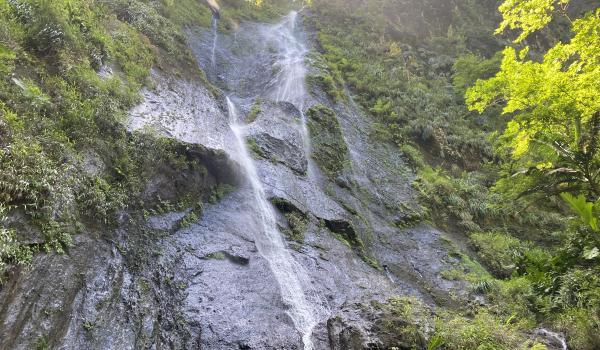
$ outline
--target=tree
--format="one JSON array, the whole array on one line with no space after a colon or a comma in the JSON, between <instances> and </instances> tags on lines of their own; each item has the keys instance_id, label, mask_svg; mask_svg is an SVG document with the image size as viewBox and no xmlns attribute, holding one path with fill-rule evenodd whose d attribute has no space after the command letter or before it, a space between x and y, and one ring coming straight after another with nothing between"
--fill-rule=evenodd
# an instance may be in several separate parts
<instances>
[{"instance_id":1,"label":"tree","mask_svg":"<svg viewBox=\"0 0 600 350\"><path fill-rule=\"evenodd\" d=\"M503 103L503 113L512 117L499 139L499 147L510 152L515 163L524 170L519 172L536 179L535 184L529 192L552 194L563 192L585 192L590 199L600 198L600 156L599 152L600 124L600 7L590 11L571 22L572 37L568 43L560 42L545 52L541 60L536 60L535 56L523 42L529 35L547 26L557 12L567 17L565 10L569 0L507 0L499 8L504 18L497 32L502 32L507 29L522 30L513 45L504 49L500 71L493 77L486 80L480 80L466 92L466 99L469 109L481 112L495 104Z\"/></svg>"}]
</instances>

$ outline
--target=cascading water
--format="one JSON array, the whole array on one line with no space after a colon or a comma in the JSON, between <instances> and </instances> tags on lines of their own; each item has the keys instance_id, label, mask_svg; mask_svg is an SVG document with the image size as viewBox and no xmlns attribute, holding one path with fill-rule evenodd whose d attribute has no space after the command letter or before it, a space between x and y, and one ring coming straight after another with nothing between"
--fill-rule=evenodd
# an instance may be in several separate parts
<instances>
[{"instance_id":1,"label":"cascading water","mask_svg":"<svg viewBox=\"0 0 600 350\"><path fill-rule=\"evenodd\" d=\"M260 229L255 235L255 243L259 252L267 261L279 285L283 301L291 308L287 311L293 321L296 328L302 335L304 349L309 350L313 348L311 339L312 331L316 324L315 311L308 300L305 294L302 281L306 282L307 278L301 266L297 264L285 246L284 240L278 230L273 207L268 201L262 184L258 176L256 168L246 146L244 135L244 125L240 123L237 108L227 96L227 103L230 126L235 138L235 143L232 156L242 167L252 191Z\"/></svg>"},{"instance_id":2,"label":"cascading water","mask_svg":"<svg viewBox=\"0 0 600 350\"><path fill-rule=\"evenodd\" d=\"M265 33L272 41L278 45L278 55L274 66L278 68L278 72L274 77L270 83L271 87L269 97L274 100L279 102L283 101L292 103L300 110L302 118L301 131L304 143L306 154L310 154L310 138L308 132L306 119L303 112L307 95L305 84L306 73L305 60L308 50L296 31L296 25L298 12L292 11L282 22L271 28Z\"/></svg>"},{"instance_id":3,"label":"cascading water","mask_svg":"<svg viewBox=\"0 0 600 350\"><path fill-rule=\"evenodd\" d=\"M218 17L214 15L213 14L212 21L212 29L213 41L211 55L211 64L214 68L216 64L216 51L218 39L218 30L217 32L218 26Z\"/></svg>"}]
</instances>

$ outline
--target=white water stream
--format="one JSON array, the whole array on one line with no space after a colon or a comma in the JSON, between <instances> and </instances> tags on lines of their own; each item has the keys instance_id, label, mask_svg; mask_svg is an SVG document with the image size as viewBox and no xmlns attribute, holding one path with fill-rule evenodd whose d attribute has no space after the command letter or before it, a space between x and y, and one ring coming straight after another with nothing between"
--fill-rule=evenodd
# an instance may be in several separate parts
<instances>
[{"instance_id":1,"label":"white water stream","mask_svg":"<svg viewBox=\"0 0 600 350\"><path fill-rule=\"evenodd\" d=\"M218 18L215 16L213 16L212 21L212 27L213 43L211 53L211 64L213 68L215 67L216 63L216 58L215 54L218 40Z\"/></svg>"},{"instance_id":2,"label":"white water stream","mask_svg":"<svg viewBox=\"0 0 600 350\"><path fill-rule=\"evenodd\" d=\"M313 349L311 338L313 329L317 323L314 310L304 291L303 285L308 284L308 279L301 265L295 262L277 228L274 209L266 197L262 182L258 176L256 168L247 148L244 136L244 124L240 120L236 106L227 96L227 104L231 129L235 137L234 153L232 157L241 165L253 193L260 231L255 233L255 243L259 252L267 261L279 285L283 302L291 308L287 312L291 318L296 328L301 334L305 350Z\"/></svg>"},{"instance_id":3,"label":"white water stream","mask_svg":"<svg viewBox=\"0 0 600 350\"><path fill-rule=\"evenodd\" d=\"M271 87L269 97L278 102L289 102L295 105L301 113L301 131L306 155L310 155L310 139L308 131L306 119L303 112L308 94L305 85L305 81L307 70L305 64L305 58L308 51L302 39L296 29L296 25L299 12L293 11L284 18L282 22L268 29L265 33L270 42L276 43L278 52L277 59L274 66L279 70L270 83Z\"/></svg>"}]
</instances>

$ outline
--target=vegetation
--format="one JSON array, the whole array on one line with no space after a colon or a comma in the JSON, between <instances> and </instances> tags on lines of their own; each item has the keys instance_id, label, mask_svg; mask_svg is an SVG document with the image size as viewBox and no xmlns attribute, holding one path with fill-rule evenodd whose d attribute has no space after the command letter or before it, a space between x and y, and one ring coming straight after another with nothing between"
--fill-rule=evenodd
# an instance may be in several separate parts
<instances>
[{"instance_id":1,"label":"vegetation","mask_svg":"<svg viewBox=\"0 0 600 350\"><path fill-rule=\"evenodd\" d=\"M304 234L306 227L308 223L308 216L294 205L288 201L284 199L280 198L272 198L271 201L276 208L284 215L288 223L289 229L284 229L284 233L291 239L298 242L303 242L304 238Z\"/></svg>"},{"instance_id":2,"label":"vegetation","mask_svg":"<svg viewBox=\"0 0 600 350\"><path fill-rule=\"evenodd\" d=\"M502 113L514 115L499 137L497 146L500 152L505 151L512 156L511 167L524 169L520 172L529 175L532 187L528 192L543 191L545 195L555 195L562 192L585 193L594 200L600 196L599 180L600 170L600 157L598 153L598 140L600 129L600 101L596 98L600 93L600 70L598 66L600 59L600 9L595 9L572 22L573 35L569 42L557 44L548 50L539 61L538 54L531 53L527 44L518 50L511 46L504 49L500 72L490 79L478 81L466 94L467 103L470 109L482 112L490 105L504 100ZM541 29L548 21L554 7L554 2L524 1L520 3L507 2L500 9L505 17L499 29L509 26L523 31L515 42L521 42L533 31ZM534 15L522 16L532 5L539 10ZM567 0L557 3L566 6Z\"/></svg>"},{"instance_id":3,"label":"vegetation","mask_svg":"<svg viewBox=\"0 0 600 350\"><path fill-rule=\"evenodd\" d=\"M257 99L252 106L250 110L245 119L246 123L251 123L255 121L258 116L261 112L261 106L263 102L262 99Z\"/></svg>"},{"instance_id":4,"label":"vegetation","mask_svg":"<svg viewBox=\"0 0 600 350\"><path fill-rule=\"evenodd\" d=\"M309 80L314 89L326 92L334 102L346 99L345 87L373 121L372 141L394 143L417 175L414 185L433 222L447 230L465 232L465 237L491 275L465 256L461 260L466 267L442 273L444 278L464 280L472 285L472 294L482 294L488 302L475 310L449 311L441 317L429 339L430 349L492 349L545 348L527 340L522 334L538 323L566 333L569 346L578 349L599 348L598 274L599 270L598 183L600 174L598 148L600 77L600 14L597 3L535 0L507 1L496 12L497 2L452 1L452 6L427 0L398 9L402 2L392 1L315 1L310 25L317 29L318 48L310 58L317 71Z\"/></svg>"},{"instance_id":5,"label":"vegetation","mask_svg":"<svg viewBox=\"0 0 600 350\"><path fill-rule=\"evenodd\" d=\"M310 131L313 150L312 155L316 163L326 175L333 179L340 175L347 166L348 154L348 149L342 134L339 123L334 111L327 107L319 104L309 109L306 113L309 118L308 126Z\"/></svg>"},{"instance_id":6,"label":"vegetation","mask_svg":"<svg viewBox=\"0 0 600 350\"><path fill-rule=\"evenodd\" d=\"M181 25L200 22L209 15L208 8L196 1L159 1L155 2L114 0L99 2L76 0L44 1L22 0L0 0L0 186L0 277L12 264L26 264L31 261L32 254L40 250L62 252L72 244L71 235L86 229L115 223L115 213L123 209L136 207L148 180L156 171L155 164L178 169L194 166L178 143L150 135L128 134L122 124L129 108L139 101L138 91L144 86L151 86L150 69L155 65L175 74L188 72L187 76L204 79L186 45ZM23 219L30 222L31 226L22 226Z\"/></svg>"},{"instance_id":7,"label":"vegetation","mask_svg":"<svg viewBox=\"0 0 600 350\"><path fill-rule=\"evenodd\" d=\"M397 298L379 306L381 326L394 335L389 346L441 349L545 349L528 335L538 325L564 332L571 349L600 349L600 98L600 10L596 2L560 0L506 0L496 12L497 1L314 0L306 24L316 32L317 45L308 58L313 69L307 79L314 94L326 94L334 104L355 101L370 118L372 142L385 142L398 150L417 176L413 184L432 222L446 230L462 232L477 259L453 253L459 267L443 272L440 277L470 285L468 299L484 301L431 310L414 300ZM0 0L0 279L1 283L11 265L29 265L37 251L65 253L73 243L72 235L84 231L100 231L115 225L119 211L163 207L164 200L145 201L146 184L163 168L207 172L189 153L188 146L149 134L128 133L123 125L128 110L139 101L139 89L152 86L151 68L157 68L177 76L205 80L186 44L183 26L210 24L210 10L199 1L187 0L55 0ZM337 179L348 167L348 151L334 110L318 104L307 111L315 162L329 179ZM220 31L234 30L242 19L269 21L293 6L289 1L224 0ZM352 224L342 221L323 221L323 225L375 267ZM306 214L283 203L275 203L288 220L290 238L301 242L308 221ZM174 199L193 208L180 220L178 229L195 223L202 214L202 204L182 194ZM205 199L214 204L231 188L219 186ZM260 113L261 101L256 101L248 116L249 124ZM248 146L259 157L263 153L253 139ZM37 348L48 348L47 339L39 338ZM84 330L93 331L94 324L84 320ZM227 259L221 251L206 258Z\"/></svg>"}]
</instances>

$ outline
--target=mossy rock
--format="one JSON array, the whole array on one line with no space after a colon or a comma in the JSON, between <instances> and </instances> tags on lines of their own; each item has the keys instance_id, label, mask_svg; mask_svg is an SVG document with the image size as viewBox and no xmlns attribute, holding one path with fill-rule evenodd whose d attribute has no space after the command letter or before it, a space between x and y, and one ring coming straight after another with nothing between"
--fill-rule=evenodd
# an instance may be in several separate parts
<instances>
[{"instance_id":1,"label":"mossy rock","mask_svg":"<svg viewBox=\"0 0 600 350\"><path fill-rule=\"evenodd\" d=\"M306 229L308 222L308 218L307 214L303 212L294 205L288 201L284 199L280 198L272 198L271 201L276 208L284 215L287 220L289 226L289 230L284 231L289 238L297 242L303 242L304 238L304 233Z\"/></svg>"},{"instance_id":2,"label":"mossy rock","mask_svg":"<svg viewBox=\"0 0 600 350\"><path fill-rule=\"evenodd\" d=\"M346 168L349 160L348 155L348 148L344 140L340 125L333 110L321 104L314 106L307 111L308 121L312 144L313 158L322 171L330 178L334 179L341 175Z\"/></svg>"}]
</instances>

